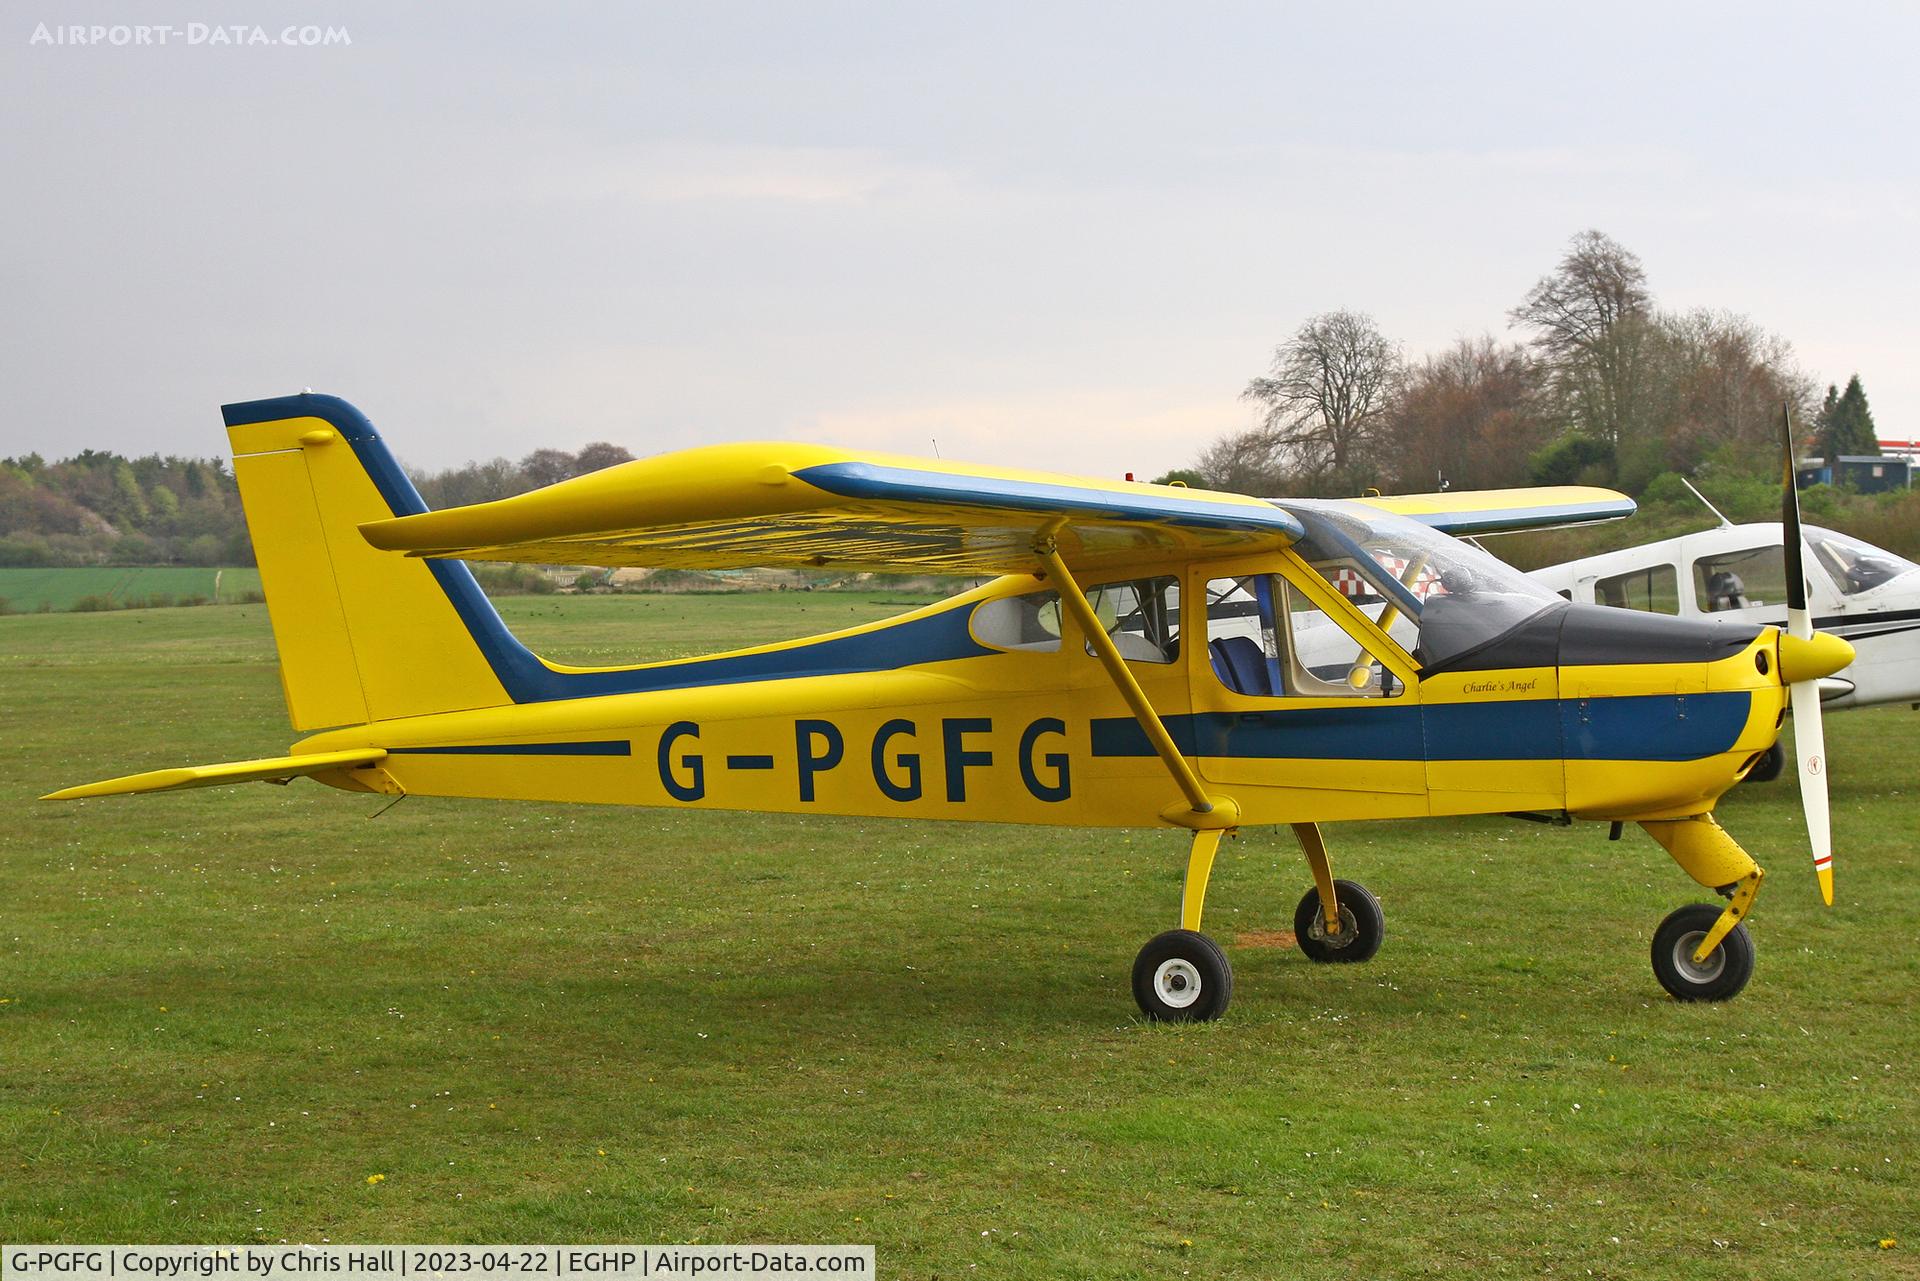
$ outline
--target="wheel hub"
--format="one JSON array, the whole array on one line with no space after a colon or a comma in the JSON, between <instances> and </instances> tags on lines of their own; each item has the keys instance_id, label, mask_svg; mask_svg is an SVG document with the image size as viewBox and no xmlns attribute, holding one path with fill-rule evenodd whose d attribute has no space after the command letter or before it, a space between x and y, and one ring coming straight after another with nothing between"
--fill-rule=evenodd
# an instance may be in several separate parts
<instances>
[{"instance_id":1,"label":"wheel hub","mask_svg":"<svg viewBox=\"0 0 1920 1281\"><path fill-rule=\"evenodd\" d=\"M1177 957L1163 962L1156 969L1153 981L1154 990L1160 1000L1171 1008L1184 1009L1194 1004L1201 994L1202 982L1197 968L1189 961Z\"/></svg>"},{"instance_id":2,"label":"wheel hub","mask_svg":"<svg viewBox=\"0 0 1920 1281\"><path fill-rule=\"evenodd\" d=\"M1706 931L1693 931L1682 934L1674 943L1671 958L1676 971L1690 983L1704 985L1716 981L1725 970L1727 959L1723 949L1717 947L1704 962L1694 962L1694 953L1706 936Z\"/></svg>"},{"instance_id":3,"label":"wheel hub","mask_svg":"<svg viewBox=\"0 0 1920 1281\"><path fill-rule=\"evenodd\" d=\"M1358 936L1357 918L1350 908L1341 905L1338 912L1340 923L1340 931L1337 935L1328 933L1323 910L1314 913L1309 932L1310 937L1332 949L1344 948L1355 942Z\"/></svg>"}]
</instances>

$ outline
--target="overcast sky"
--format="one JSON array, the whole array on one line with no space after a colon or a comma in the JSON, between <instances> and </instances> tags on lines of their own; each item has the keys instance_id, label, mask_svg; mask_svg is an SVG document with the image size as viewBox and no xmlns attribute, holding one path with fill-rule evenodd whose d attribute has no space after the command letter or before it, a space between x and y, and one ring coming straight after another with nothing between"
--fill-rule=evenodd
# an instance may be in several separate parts
<instances>
[{"instance_id":1,"label":"overcast sky","mask_svg":"<svg viewBox=\"0 0 1920 1281\"><path fill-rule=\"evenodd\" d=\"M1252 419L1237 394L1304 317L1341 306L1369 312L1412 355L1492 330L1579 229L1598 226L1640 254L1663 306L1732 308L1791 339L1804 369L1823 382L1861 373L1883 435L1920 435L1917 9L1887 6L1063 5L460 5L434 13L330 2L229 6L195 0L65 4L13 0L0 23L0 450L225 453L218 404L314 387L355 401L414 466L611 439L639 454L728 439L796 438L1058 470L1151 476ZM192 44L189 23L339 26L352 43L319 48ZM36 44L37 27L125 22L177 27L165 47Z\"/></svg>"}]
</instances>

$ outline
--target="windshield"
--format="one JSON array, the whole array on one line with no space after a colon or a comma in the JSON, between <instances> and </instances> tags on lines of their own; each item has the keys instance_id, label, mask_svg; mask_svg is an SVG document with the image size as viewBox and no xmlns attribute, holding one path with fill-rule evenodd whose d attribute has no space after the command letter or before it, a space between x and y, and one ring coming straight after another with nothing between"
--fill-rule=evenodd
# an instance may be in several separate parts
<instances>
[{"instance_id":1,"label":"windshield","mask_svg":"<svg viewBox=\"0 0 1920 1281\"><path fill-rule=\"evenodd\" d=\"M1819 527L1807 526L1804 530L1806 541L1844 594L1853 595L1869 591L1906 574L1920 570L1920 566L1897 555L1848 536Z\"/></svg>"},{"instance_id":2,"label":"windshield","mask_svg":"<svg viewBox=\"0 0 1920 1281\"><path fill-rule=\"evenodd\" d=\"M1543 610L1564 603L1561 597L1480 549L1409 519L1348 501L1287 500L1282 506L1301 520L1308 534L1293 549L1368 617L1385 628L1424 667L1432 667L1503 634Z\"/></svg>"}]
</instances>

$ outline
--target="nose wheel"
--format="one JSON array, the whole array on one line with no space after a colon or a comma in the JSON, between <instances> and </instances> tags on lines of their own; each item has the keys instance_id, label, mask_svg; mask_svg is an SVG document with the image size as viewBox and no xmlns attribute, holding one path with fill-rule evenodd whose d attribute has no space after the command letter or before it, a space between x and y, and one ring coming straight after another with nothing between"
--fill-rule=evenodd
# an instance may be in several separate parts
<instances>
[{"instance_id":1,"label":"nose wheel","mask_svg":"<svg viewBox=\"0 0 1920 1281\"><path fill-rule=\"evenodd\" d=\"M1224 952L1211 938L1194 930L1176 929L1158 935L1144 946L1133 965L1132 985L1137 1004L1147 1019L1164 1022L1191 1022L1215 1020L1227 1009L1232 993L1232 971Z\"/></svg>"},{"instance_id":2,"label":"nose wheel","mask_svg":"<svg viewBox=\"0 0 1920 1281\"><path fill-rule=\"evenodd\" d=\"M1668 914L1654 934L1651 952L1652 967L1661 986L1679 1001L1726 1001L1740 992L1751 978L1755 956L1754 945L1744 924L1735 925L1702 960L1694 956L1724 911L1711 904L1690 904Z\"/></svg>"}]
</instances>

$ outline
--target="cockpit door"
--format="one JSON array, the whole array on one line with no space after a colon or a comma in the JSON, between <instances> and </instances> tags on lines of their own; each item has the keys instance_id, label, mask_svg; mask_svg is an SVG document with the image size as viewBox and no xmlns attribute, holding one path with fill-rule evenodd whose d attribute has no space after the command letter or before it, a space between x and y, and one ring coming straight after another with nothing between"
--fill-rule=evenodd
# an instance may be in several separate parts
<instances>
[{"instance_id":1,"label":"cockpit door","mask_svg":"<svg viewBox=\"0 0 1920 1281\"><path fill-rule=\"evenodd\" d=\"M1190 635L1205 629L1189 647L1192 743L1202 777L1224 784L1255 784L1310 792L1346 794L1355 799L1355 815L1423 813L1426 782L1418 679L1410 658L1322 578L1294 559L1269 557L1202 567L1191 584ZM1369 808L1362 798L1368 797L1387 798Z\"/></svg>"}]
</instances>

